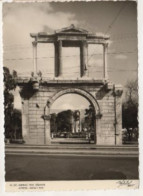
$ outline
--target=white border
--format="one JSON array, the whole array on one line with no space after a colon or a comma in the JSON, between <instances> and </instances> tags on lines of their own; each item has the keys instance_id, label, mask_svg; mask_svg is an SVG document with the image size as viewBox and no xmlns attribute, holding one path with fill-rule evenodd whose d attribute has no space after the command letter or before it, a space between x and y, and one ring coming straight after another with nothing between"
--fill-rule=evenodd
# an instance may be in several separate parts
<instances>
[{"instance_id":1,"label":"white border","mask_svg":"<svg viewBox=\"0 0 143 196\"><path fill-rule=\"evenodd\" d=\"M101 195L105 194L107 195L116 194L117 196L122 194L127 195L134 196L134 195L138 196L142 195L143 191L143 174L142 170L143 162L143 155L142 157L143 150L142 145L143 147L143 130L142 132L143 126L143 119L142 121L143 113L143 0L138 0L138 47L139 51L138 52L139 72L139 125L140 135L139 139L140 153L140 166L139 170L140 180L140 186L139 190L114 190L86 191L74 191L68 192L70 191L64 192L63 191L57 192L52 191L48 192L48 194L49 195L67 195L65 194L72 195L92 195L96 195L94 194ZM39 195L39 193L44 195L48 195L46 192L34 192L30 193L26 192L22 193L23 192L17 193L5 193L4 190L4 148L3 126L4 122L3 113L3 75L2 64L2 36L0 36L0 66L0 95L0 120L1 118L0 125L0 154L0 191L1 195L18 195L16 194L24 195L28 195L32 194L35 195ZM2 2L11 2L11 0L0 0L0 35L2 35ZM35 0L29 0L29 2L33 2ZM20 2L24 2L23 0L19 1ZM43 0L39 0L40 3ZM50 3L51 0L49 0ZM27 2L26 0L24 1Z\"/></svg>"}]
</instances>

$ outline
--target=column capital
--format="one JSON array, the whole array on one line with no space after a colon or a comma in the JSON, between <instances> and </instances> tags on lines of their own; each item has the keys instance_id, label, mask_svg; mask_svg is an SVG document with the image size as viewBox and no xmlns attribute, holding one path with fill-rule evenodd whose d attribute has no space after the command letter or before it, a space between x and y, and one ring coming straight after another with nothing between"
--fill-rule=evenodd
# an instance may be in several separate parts
<instances>
[{"instance_id":1,"label":"column capital","mask_svg":"<svg viewBox=\"0 0 143 196\"><path fill-rule=\"evenodd\" d=\"M37 46L37 42L35 41L33 41L32 44L35 48Z\"/></svg>"},{"instance_id":2,"label":"column capital","mask_svg":"<svg viewBox=\"0 0 143 196\"><path fill-rule=\"evenodd\" d=\"M61 44L63 41L64 40L57 40L55 43Z\"/></svg>"},{"instance_id":3,"label":"column capital","mask_svg":"<svg viewBox=\"0 0 143 196\"><path fill-rule=\"evenodd\" d=\"M108 48L109 42L108 44L107 42L103 44L104 48Z\"/></svg>"},{"instance_id":4,"label":"column capital","mask_svg":"<svg viewBox=\"0 0 143 196\"><path fill-rule=\"evenodd\" d=\"M47 121L51 119L51 115L43 115L40 117L44 119L42 120L46 120Z\"/></svg>"},{"instance_id":5,"label":"column capital","mask_svg":"<svg viewBox=\"0 0 143 196\"><path fill-rule=\"evenodd\" d=\"M101 113L97 113L95 116L96 119L101 119L102 118L102 114Z\"/></svg>"},{"instance_id":6,"label":"column capital","mask_svg":"<svg viewBox=\"0 0 143 196\"><path fill-rule=\"evenodd\" d=\"M82 45L81 43L82 47L83 45L87 46L88 45L87 40L81 40Z\"/></svg>"},{"instance_id":7,"label":"column capital","mask_svg":"<svg viewBox=\"0 0 143 196\"><path fill-rule=\"evenodd\" d=\"M113 86L113 96L121 97L122 93L123 93L123 89L122 85L117 85L117 84Z\"/></svg>"}]
</instances>

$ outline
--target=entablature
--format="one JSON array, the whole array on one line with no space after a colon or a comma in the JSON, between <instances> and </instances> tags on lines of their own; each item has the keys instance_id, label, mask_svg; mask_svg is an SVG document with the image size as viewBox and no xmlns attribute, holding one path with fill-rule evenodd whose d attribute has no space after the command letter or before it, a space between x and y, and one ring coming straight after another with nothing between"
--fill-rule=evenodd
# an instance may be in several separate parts
<instances>
[{"instance_id":1,"label":"entablature","mask_svg":"<svg viewBox=\"0 0 143 196\"><path fill-rule=\"evenodd\" d=\"M48 84L106 84L107 82L106 80L102 79L83 79L79 80L79 79L74 80L64 79L58 80L60 79L51 79L44 77L46 78L41 78L43 79L39 81L37 80L41 84L47 83ZM32 80L31 79L30 77L18 77L17 80L17 84L20 85L28 83ZM36 82L36 79L35 80Z\"/></svg>"},{"instance_id":2,"label":"entablature","mask_svg":"<svg viewBox=\"0 0 143 196\"><path fill-rule=\"evenodd\" d=\"M52 43L56 42L60 40L69 41L87 41L87 44L102 44L106 43L109 39L109 37L107 36L92 34L92 33L80 28L78 28L73 25L70 26L56 31L55 32L54 34L49 34L45 32L41 32L37 33L38 34L32 33L30 34L32 38L35 38L35 41L38 43Z\"/></svg>"}]
</instances>

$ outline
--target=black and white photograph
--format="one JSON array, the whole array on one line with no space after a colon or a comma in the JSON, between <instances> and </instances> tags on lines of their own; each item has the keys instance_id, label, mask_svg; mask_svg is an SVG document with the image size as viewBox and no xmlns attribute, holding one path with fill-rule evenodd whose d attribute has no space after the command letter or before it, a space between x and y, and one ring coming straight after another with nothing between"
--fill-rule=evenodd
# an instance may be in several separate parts
<instances>
[{"instance_id":1,"label":"black and white photograph","mask_svg":"<svg viewBox=\"0 0 143 196\"><path fill-rule=\"evenodd\" d=\"M5 181L8 185L7 192L15 188L19 191L34 190L43 189L39 186L45 182L63 181L68 182L89 182L101 182L101 188L105 188L103 182L114 181L118 188L138 188L139 184L139 127L138 114L139 106L138 102L139 98L138 89L138 60L137 1L68 1L22 2L4 2L2 6L3 36L2 40L3 44L3 68L4 122L5 168ZM40 183L36 186L32 185L27 187L26 182ZM14 186L15 181L19 184Z\"/></svg>"}]
</instances>

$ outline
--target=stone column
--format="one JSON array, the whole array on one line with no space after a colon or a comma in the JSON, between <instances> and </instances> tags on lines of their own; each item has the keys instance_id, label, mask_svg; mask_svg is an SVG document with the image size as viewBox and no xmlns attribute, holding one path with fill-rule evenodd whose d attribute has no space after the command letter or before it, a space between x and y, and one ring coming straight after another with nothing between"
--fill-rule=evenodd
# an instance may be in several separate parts
<instances>
[{"instance_id":1,"label":"stone column","mask_svg":"<svg viewBox=\"0 0 143 196\"><path fill-rule=\"evenodd\" d=\"M58 63L59 59L57 58L59 58L58 51L58 44L56 41L54 44L55 52L55 56L54 54L55 58L55 77L58 77L59 75L59 67Z\"/></svg>"},{"instance_id":2,"label":"stone column","mask_svg":"<svg viewBox=\"0 0 143 196\"><path fill-rule=\"evenodd\" d=\"M61 77L62 73L62 41L60 41L62 40L58 41L58 66L59 74Z\"/></svg>"},{"instance_id":3,"label":"stone column","mask_svg":"<svg viewBox=\"0 0 143 196\"><path fill-rule=\"evenodd\" d=\"M122 98L121 98L123 90L122 91L122 86L120 85L114 85L113 91L114 99L114 109L115 121L114 119L115 123L114 121L115 133L115 145L119 145L122 144Z\"/></svg>"},{"instance_id":4,"label":"stone column","mask_svg":"<svg viewBox=\"0 0 143 196\"><path fill-rule=\"evenodd\" d=\"M22 99L22 104L23 102L22 107L22 134L23 140L26 142L24 143L29 143L29 121L28 108L29 108L28 104L28 100L26 100Z\"/></svg>"},{"instance_id":5,"label":"stone column","mask_svg":"<svg viewBox=\"0 0 143 196\"><path fill-rule=\"evenodd\" d=\"M50 128L50 115L46 115L45 118L45 144L47 145L51 143L51 139Z\"/></svg>"},{"instance_id":6,"label":"stone column","mask_svg":"<svg viewBox=\"0 0 143 196\"><path fill-rule=\"evenodd\" d=\"M80 132L82 132L82 128L81 117L79 122L80 124L79 123L80 128Z\"/></svg>"},{"instance_id":7,"label":"stone column","mask_svg":"<svg viewBox=\"0 0 143 196\"><path fill-rule=\"evenodd\" d=\"M33 43L32 41L33 47L33 65L34 75L38 74L37 73L37 43L35 40Z\"/></svg>"},{"instance_id":8,"label":"stone column","mask_svg":"<svg viewBox=\"0 0 143 196\"><path fill-rule=\"evenodd\" d=\"M71 128L72 126L72 133L74 133L74 119L72 117L72 121L71 126L72 124Z\"/></svg>"},{"instance_id":9,"label":"stone column","mask_svg":"<svg viewBox=\"0 0 143 196\"><path fill-rule=\"evenodd\" d=\"M107 53L108 43L104 43L106 44L103 44L103 77L104 79L108 79L108 75L107 66Z\"/></svg>"},{"instance_id":10,"label":"stone column","mask_svg":"<svg viewBox=\"0 0 143 196\"><path fill-rule=\"evenodd\" d=\"M44 138L44 143L47 145L51 143L51 137L50 122L51 117L50 112L50 102L47 102L47 106L45 107L43 119L44 119L44 123L45 131L44 137L45 139Z\"/></svg>"},{"instance_id":11,"label":"stone column","mask_svg":"<svg viewBox=\"0 0 143 196\"><path fill-rule=\"evenodd\" d=\"M89 76L88 73L89 75L88 66L88 44L86 44L86 67L85 74L83 75L88 76Z\"/></svg>"},{"instance_id":12,"label":"stone column","mask_svg":"<svg viewBox=\"0 0 143 196\"><path fill-rule=\"evenodd\" d=\"M117 118L116 131L116 143L117 145L121 145L122 143L122 105L121 98L122 97L118 96L116 98L116 113L117 117L115 118Z\"/></svg>"},{"instance_id":13,"label":"stone column","mask_svg":"<svg viewBox=\"0 0 143 196\"><path fill-rule=\"evenodd\" d=\"M95 141L97 145L100 144L98 145L102 144L102 143L101 136L102 138L101 131L101 114L97 114L96 117L95 125L96 127L95 140L97 141Z\"/></svg>"},{"instance_id":14,"label":"stone column","mask_svg":"<svg viewBox=\"0 0 143 196\"><path fill-rule=\"evenodd\" d=\"M80 68L81 71L80 72L81 77L85 75L87 67L86 68L87 64L86 66L87 62L87 42L86 41L82 41L81 43L80 50L80 59L81 63Z\"/></svg>"},{"instance_id":15,"label":"stone column","mask_svg":"<svg viewBox=\"0 0 143 196\"><path fill-rule=\"evenodd\" d=\"M79 121L75 121L76 133L78 133L79 132L78 127L79 129Z\"/></svg>"}]
</instances>

